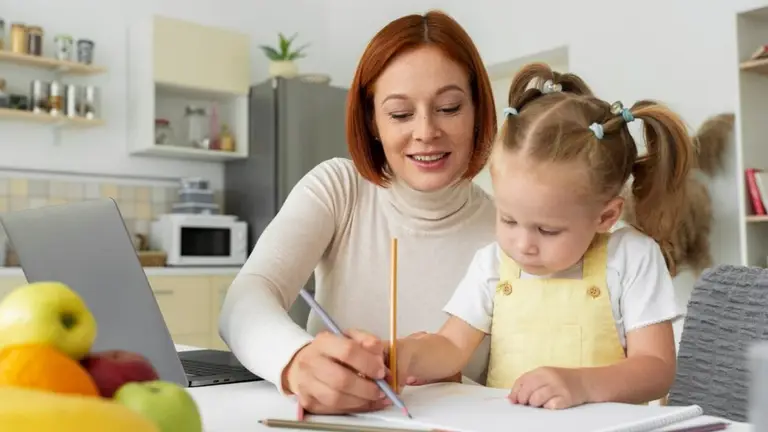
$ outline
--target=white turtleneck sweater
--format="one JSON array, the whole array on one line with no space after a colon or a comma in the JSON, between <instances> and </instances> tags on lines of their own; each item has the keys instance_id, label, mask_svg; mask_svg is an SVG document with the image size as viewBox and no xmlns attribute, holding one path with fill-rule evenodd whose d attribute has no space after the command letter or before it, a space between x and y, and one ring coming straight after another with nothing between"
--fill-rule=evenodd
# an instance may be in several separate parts
<instances>
[{"instance_id":1,"label":"white turtleneck sweater","mask_svg":"<svg viewBox=\"0 0 768 432\"><path fill-rule=\"evenodd\" d=\"M389 339L390 240L393 236L398 238L398 337L420 331L437 331L447 317L442 310L452 295L478 249L494 241L495 208L491 199L481 188L466 180L438 192L427 193L416 191L397 181L387 188L378 187L361 177L349 159L333 159L320 164L305 176L291 192L279 212L262 234L250 256L230 287L221 312L220 333L231 349L249 370L280 387L281 373L296 352L312 340L313 335L326 328L318 316L311 312L306 332L286 313L311 275L315 271L315 297L342 329L356 328L370 332L385 340ZM469 378L479 381L487 361L487 345L485 343L464 373Z\"/></svg>"}]
</instances>

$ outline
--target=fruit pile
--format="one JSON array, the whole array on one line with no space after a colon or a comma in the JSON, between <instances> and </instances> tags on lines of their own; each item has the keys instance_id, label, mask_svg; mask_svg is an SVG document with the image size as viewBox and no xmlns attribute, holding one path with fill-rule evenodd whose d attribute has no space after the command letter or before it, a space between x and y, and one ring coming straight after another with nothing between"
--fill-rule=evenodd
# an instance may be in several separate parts
<instances>
[{"instance_id":1,"label":"fruit pile","mask_svg":"<svg viewBox=\"0 0 768 432\"><path fill-rule=\"evenodd\" d=\"M45 430L91 432L108 430L114 432L202 432L202 421L197 405L186 390L174 383L161 380L151 362L140 354L123 350L94 352L92 348L97 334L96 320L80 296L66 285L58 282L38 282L18 287L0 300L0 430L21 432Z\"/></svg>"}]
</instances>

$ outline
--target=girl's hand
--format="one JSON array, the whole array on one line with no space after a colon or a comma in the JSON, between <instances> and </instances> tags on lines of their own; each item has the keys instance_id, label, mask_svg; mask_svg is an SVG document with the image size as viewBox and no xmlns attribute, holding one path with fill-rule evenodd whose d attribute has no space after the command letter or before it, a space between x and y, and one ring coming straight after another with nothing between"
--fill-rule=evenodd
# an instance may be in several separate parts
<instances>
[{"instance_id":1,"label":"girl's hand","mask_svg":"<svg viewBox=\"0 0 768 432\"><path fill-rule=\"evenodd\" d=\"M508 397L512 403L552 409L563 409L587 403L588 398L585 387L582 382L580 370L576 369L542 367L521 375L514 384Z\"/></svg>"},{"instance_id":2,"label":"girl's hand","mask_svg":"<svg viewBox=\"0 0 768 432\"><path fill-rule=\"evenodd\" d=\"M460 372L455 375L440 379L432 380L424 380L418 379L414 377L407 377L405 384L411 386L417 386L436 383L445 382L449 382L462 383L462 373Z\"/></svg>"},{"instance_id":3,"label":"girl's hand","mask_svg":"<svg viewBox=\"0 0 768 432\"><path fill-rule=\"evenodd\" d=\"M418 340L421 336L426 335L426 332L418 332L397 340L397 378L398 388L393 390L400 394L402 390L406 385L414 386L428 383L426 381L417 376L413 375L413 366L416 359L418 348ZM389 344L387 342L384 355L387 368L388 378L392 368L389 362Z\"/></svg>"}]
</instances>

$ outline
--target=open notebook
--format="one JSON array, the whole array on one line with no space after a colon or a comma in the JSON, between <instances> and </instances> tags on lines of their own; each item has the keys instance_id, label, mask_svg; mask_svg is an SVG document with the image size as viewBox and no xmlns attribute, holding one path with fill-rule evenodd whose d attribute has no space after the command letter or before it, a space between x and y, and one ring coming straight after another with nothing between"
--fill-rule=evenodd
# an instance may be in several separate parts
<instances>
[{"instance_id":1,"label":"open notebook","mask_svg":"<svg viewBox=\"0 0 768 432\"><path fill-rule=\"evenodd\" d=\"M360 414L356 416L390 421L406 427L442 429L458 432L507 432L511 430L534 432L568 431L573 432L640 432L651 431L702 415L700 406L671 407L667 406L649 406L611 403L591 404L563 410L552 410L514 405L507 400L508 390L455 383L441 383L424 386L406 388L401 395L414 420L406 419L398 408L392 407L381 411Z\"/></svg>"}]
</instances>

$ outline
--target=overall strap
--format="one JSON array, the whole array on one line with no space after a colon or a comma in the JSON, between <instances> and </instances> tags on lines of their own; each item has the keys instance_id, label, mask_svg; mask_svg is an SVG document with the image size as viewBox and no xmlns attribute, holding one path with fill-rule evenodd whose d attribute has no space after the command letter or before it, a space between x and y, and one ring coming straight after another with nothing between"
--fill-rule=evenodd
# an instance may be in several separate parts
<instances>
[{"instance_id":1,"label":"overall strap","mask_svg":"<svg viewBox=\"0 0 768 432\"><path fill-rule=\"evenodd\" d=\"M602 286L606 283L607 246L610 238L610 233L601 233L596 235L584 257L583 264L583 279L595 284Z\"/></svg>"}]
</instances>

